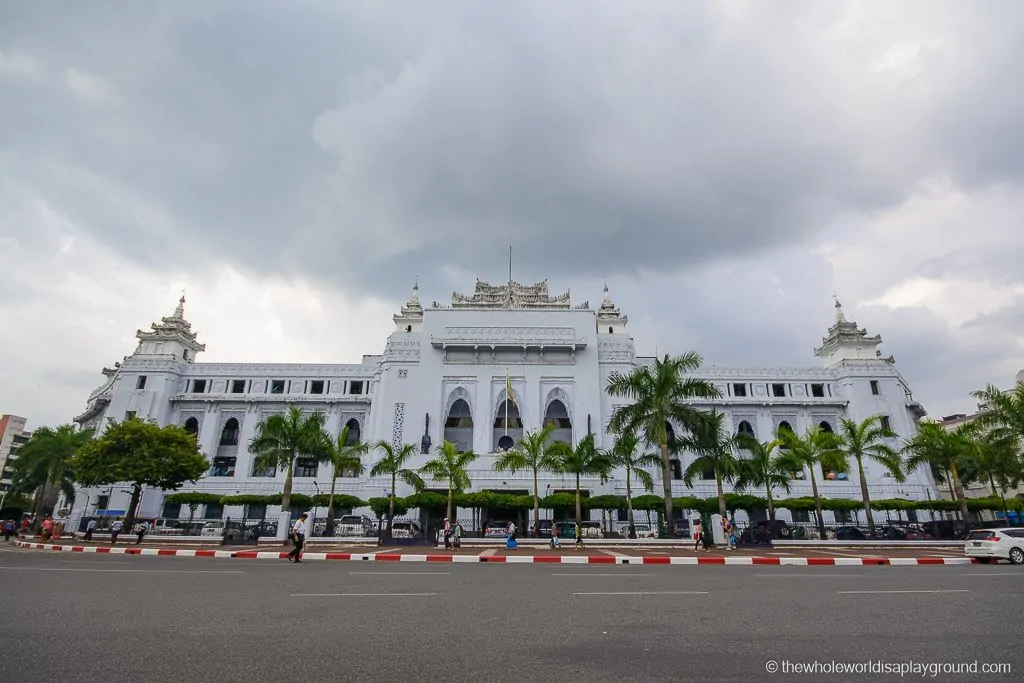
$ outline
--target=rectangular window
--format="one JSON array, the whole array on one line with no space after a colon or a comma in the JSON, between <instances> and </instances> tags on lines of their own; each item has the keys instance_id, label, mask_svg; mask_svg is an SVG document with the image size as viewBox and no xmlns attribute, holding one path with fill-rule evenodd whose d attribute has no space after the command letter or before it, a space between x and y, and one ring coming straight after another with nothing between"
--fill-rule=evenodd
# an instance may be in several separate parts
<instances>
[{"instance_id":1,"label":"rectangular window","mask_svg":"<svg viewBox=\"0 0 1024 683\"><path fill-rule=\"evenodd\" d=\"M223 517L224 505L217 503L219 504L208 504L205 506L204 519L211 520L221 519Z\"/></svg>"},{"instance_id":2,"label":"rectangular window","mask_svg":"<svg viewBox=\"0 0 1024 683\"><path fill-rule=\"evenodd\" d=\"M786 397L785 384L777 384L772 384L772 393L773 397Z\"/></svg>"},{"instance_id":3,"label":"rectangular window","mask_svg":"<svg viewBox=\"0 0 1024 683\"><path fill-rule=\"evenodd\" d=\"M683 472L680 460L674 459L670 460L671 475L673 480L682 480L683 476Z\"/></svg>"},{"instance_id":4,"label":"rectangular window","mask_svg":"<svg viewBox=\"0 0 1024 683\"><path fill-rule=\"evenodd\" d=\"M245 393L246 381L244 380L233 380L231 386L231 393L238 394Z\"/></svg>"},{"instance_id":5,"label":"rectangular window","mask_svg":"<svg viewBox=\"0 0 1024 683\"><path fill-rule=\"evenodd\" d=\"M716 479L714 470L704 470L701 476L703 480L710 481L715 481Z\"/></svg>"},{"instance_id":6,"label":"rectangular window","mask_svg":"<svg viewBox=\"0 0 1024 683\"><path fill-rule=\"evenodd\" d=\"M252 477L275 477L277 473L276 468L272 467L260 467L254 461L252 469Z\"/></svg>"},{"instance_id":7,"label":"rectangular window","mask_svg":"<svg viewBox=\"0 0 1024 683\"><path fill-rule=\"evenodd\" d=\"M125 421L135 419L137 412L135 411L126 411L125 417Z\"/></svg>"},{"instance_id":8,"label":"rectangular window","mask_svg":"<svg viewBox=\"0 0 1024 683\"><path fill-rule=\"evenodd\" d=\"M350 394L355 395L361 395L363 392L363 381L350 381Z\"/></svg>"},{"instance_id":9,"label":"rectangular window","mask_svg":"<svg viewBox=\"0 0 1024 683\"><path fill-rule=\"evenodd\" d=\"M872 395L879 395L880 393L878 380L870 380L870 386Z\"/></svg>"},{"instance_id":10,"label":"rectangular window","mask_svg":"<svg viewBox=\"0 0 1024 683\"><path fill-rule=\"evenodd\" d=\"M180 518L182 503L176 503L164 502L161 517L169 519L176 519Z\"/></svg>"},{"instance_id":11,"label":"rectangular window","mask_svg":"<svg viewBox=\"0 0 1024 683\"><path fill-rule=\"evenodd\" d=\"M193 380L192 393L205 393L207 384L206 380L200 380L196 379L198 380Z\"/></svg>"},{"instance_id":12,"label":"rectangular window","mask_svg":"<svg viewBox=\"0 0 1024 683\"><path fill-rule=\"evenodd\" d=\"M212 465L211 477L234 477L235 471L237 461L237 457L214 457Z\"/></svg>"},{"instance_id":13,"label":"rectangular window","mask_svg":"<svg viewBox=\"0 0 1024 683\"><path fill-rule=\"evenodd\" d=\"M295 459L294 472L294 477L316 477L318 470L318 463L312 458L300 457Z\"/></svg>"},{"instance_id":14,"label":"rectangular window","mask_svg":"<svg viewBox=\"0 0 1024 683\"><path fill-rule=\"evenodd\" d=\"M266 517L267 505L263 504L251 504L246 507L245 514L246 518L250 520L261 520Z\"/></svg>"},{"instance_id":15,"label":"rectangular window","mask_svg":"<svg viewBox=\"0 0 1024 683\"><path fill-rule=\"evenodd\" d=\"M882 428L886 430L891 430L891 421L889 416L881 416L880 423Z\"/></svg>"},{"instance_id":16,"label":"rectangular window","mask_svg":"<svg viewBox=\"0 0 1024 683\"><path fill-rule=\"evenodd\" d=\"M99 495L97 499L96 510L106 510L109 504L109 495Z\"/></svg>"},{"instance_id":17,"label":"rectangular window","mask_svg":"<svg viewBox=\"0 0 1024 683\"><path fill-rule=\"evenodd\" d=\"M746 385L741 383L735 383L732 385L733 389L733 395L737 397L747 397Z\"/></svg>"},{"instance_id":18,"label":"rectangular window","mask_svg":"<svg viewBox=\"0 0 1024 683\"><path fill-rule=\"evenodd\" d=\"M811 384L811 393L812 397L825 397L825 390L823 384Z\"/></svg>"},{"instance_id":19,"label":"rectangular window","mask_svg":"<svg viewBox=\"0 0 1024 683\"><path fill-rule=\"evenodd\" d=\"M792 512L792 521L795 523L810 523L810 511L806 510L796 510Z\"/></svg>"},{"instance_id":20,"label":"rectangular window","mask_svg":"<svg viewBox=\"0 0 1024 683\"><path fill-rule=\"evenodd\" d=\"M311 381L309 387L309 393L314 394L324 394L325 382L323 381Z\"/></svg>"},{"instance_id":21,"label":"rectangular window","mask_svg":"<svg viewBox=\"0 0 1024 683\"><path fill-rule=\"evenodd\" d=\"M839 510L834 512L835 518L837 523L844 524L854 523L854 516L852 512L847 510Z\"/></svg>"},{"instance_id":22,"label":"rectangular window","mask_svg":"<svg viewBox=\"0 0 1024 683\"><path fill-rule=\"evenodd\" d=\"M285 380L272 380L271 383L270 394L284 394L285 388Z\"/></svg>"},{"instance_id":23,"label":"rectangular window","mask_svg":"<svg viewBox=\"0 0 1024 683\"><path fill-rule=\"evenodd\" d=\"M147 376L138 376L136 389L141 390L145 389L147 381Z\"/></svg>"}]
</instances>

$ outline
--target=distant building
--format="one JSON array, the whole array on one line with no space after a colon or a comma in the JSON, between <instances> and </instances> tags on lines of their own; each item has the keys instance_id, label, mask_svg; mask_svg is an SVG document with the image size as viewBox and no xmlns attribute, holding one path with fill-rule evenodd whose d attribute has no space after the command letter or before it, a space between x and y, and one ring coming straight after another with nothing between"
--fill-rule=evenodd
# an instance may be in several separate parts
<instances>
[{"instance_id":1,"label":"distant building","mask_svg":"<svg viewBox=\"0 0 1024 683\"><path fill-rule=\"evenodd\" d=\"M26 418L5 414L0 417L0 492L8 492L12 485L12 473L11 466L16 459L18 451L23 444L29 440L31 433L25 430Z\"/></svg>"},{"instance_id":2,"label":"distant building","mask_svg":"<svg viewBox=\"0 0 1024 683\"><path fill-rule=\"evenodd\" d=\"M247 446L261 419L295 404L307 411L323 411L332 435L349 425L351 439L415 444L418 454L408 465L419 468L445 439L481 455L469 473L473 490L528 494L533 488L532 473L495 472L493 461L527 431L551 424L556 438L573 445L592 432L601 448L613 445L606 426L615 408L626 400L606 394L608 375L654 363L652 357L638 357L623 314L613 303L606 285L601 306L571 305L569 293L550 295L546 281L527 286L513 281L496 286L478 280L472 295L453 294L450 304L422 305L418 285L394 319L395 326L380 355L367 355L357 364L251 364L195 362L204 348L184 316L184 297L172 315L137 333L139 347L120 363L103 370L104 382L89 396L86 411L74 419L82 426L102 430L109 421L138 417L182 426L195 434L211 465L208 475L187 489L226 495L280 493L285 473L257 468ZM882 358L880 340L847 319L837 300L834 323L814 353L822 360L818 367L703 367L699 374L716 385L723 398L694 405L725 411L730 429L770 441L780 430L837 429L841 418L861 420L879 414L900 439L912 437L924 412L891 357ZM872 461L863 463L873 497L925 499L935 491L929 472L916 471L899 485ZM76 496L74 516L128 507L127 487L101 487ZM294 492L312 494L330 487L331 468L300 458L294 469ZM686 486L681 477L693 455L685 453L671 462L672 495L713 496L717 491L712 478ZM821 496L861 498L857 475L816 471ZM385 477L339 477L337 491L365 499L386 494L391 482ZM581 478L584 495L625 494L625 476L619 471L609 479ZM140 512L147 516L187 516L178 504L164 505L162 491L147 491ZM539 495L575 490L572 478L546 472L540 474ZM239 517L243 510L210 505L201 514L208 518ZM811 495L810 483L802 471L793 483L791 497ZM372 451L366 458L367 471L380 454Z\"/></svg>"}]
</instances>

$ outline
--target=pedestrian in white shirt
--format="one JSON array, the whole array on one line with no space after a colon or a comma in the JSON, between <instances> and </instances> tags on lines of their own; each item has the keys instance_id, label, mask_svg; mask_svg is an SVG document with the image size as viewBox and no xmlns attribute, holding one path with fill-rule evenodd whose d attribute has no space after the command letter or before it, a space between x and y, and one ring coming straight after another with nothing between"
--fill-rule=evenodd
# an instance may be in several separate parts
<instances>
[{"instance_id":1,"label":"pedestrian in white shirt","mask_svg":"<svg viewBox=\"0 0 1024 683\"><path fill-rule=\"evenodd\" d=\"M306 522L308 515L304 512L292 526L291 531L291 537L294 545L292 549L288 554L288 560L297 563L301 563L301 554L304 544L306 532Z\"/></svg>"}]
</instances>

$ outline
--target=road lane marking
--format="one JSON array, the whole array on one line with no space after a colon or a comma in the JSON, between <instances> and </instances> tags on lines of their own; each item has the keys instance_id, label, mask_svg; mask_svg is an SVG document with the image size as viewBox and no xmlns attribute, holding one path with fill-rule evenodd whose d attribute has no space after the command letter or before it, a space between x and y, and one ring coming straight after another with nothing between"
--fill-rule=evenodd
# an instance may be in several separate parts
<instances>
[{"instance_id":1,"label":"road lane marking","mask_svg":"<svg viewBox=\"0 0 1024 683\"><path fill-rule=\"evenodd\" d=\"M1024 573L1020 573L1011 571L999 572L991 573L975 572L977 573L969 572L961 573L960 576L974 577L975 576L984 576L988 577L992 576L1003 577L1007 576L1018 577L1024 577Z\"/></svg>"},{"instance_id":2,"label":"road lane marking","mask_svg":"<svg viewBox=\"0 0 1024 683\"><path fill-rule=\"evenodd\" d=\"M649 592L576 592L572 594L575 596L645 596L668 595L707 595L708 591L653 591Z\"/></svg>"},{"instance_id":3,"label":"road lane marking","mask_svg":"<svg viewBox=\"0 0 1024 683\"><path fill-rule=\"evenodd\" d=\"M424 598L436 595L436 593L293 593L288 597L297 598Z\"/></svg>"},{"instance_id":4,"label":"road lane marking","mask_svg":"<svg viewBox=\"0 0 1024 683\"><path fill-rule=\"evenodd\" d=\"M863 574L835 574L828 572L820 573L756 573L754 577L789 578L840 578L863 577Z\"/></svg>"},{"instance_id":5,"label":"road lane marking","mask_svg":"<svg viewBox=\"0 0 1024 683\"><path fill-rule=\"evenodd\" d=\"M552 576L561 577L625 577L648 576L652 576L655 574L649 573L624 572L618 573L603 573L582 572L578 573L553 573Z\"/></svg>"},{"instance_id":6,"label":"road lane marking","mask_svg":"<svg viewBox=\"0 0 1024 683\"><path fill-rule=\"evenodd\" d=\"M0 570L31 571L54 571L63 572L126 573L174 573L197 574L202 573L225 574L240 574L245 572L241 570L173 570L151 569L100 569L78 568L26 567L0 566Z\"/></svg>"},{"instance_id":7,"label":"road lane marking","mask_svg":"<svg viewBox=\"0 0 1024 683\"><path fill-rule=\"evenodd\" d=\"M396 571L394 572L349 572L350 575L379 576L448 576L452 574L449 572L428 572L406 571Z\"/></svg>"},{"instance_id":8,"label":"road lane marking","mask_svg":"<svg viewBox=\"0 0 1024 683\"><path fill-rule=\"evenodd\" d=\"M967 589L943 589L941 590L885 590L863 591L839 591L838 594L845 594L849 595L858 594L925 594L948 593L965 593L971 591Z\"/></svg>"}]
</instances>

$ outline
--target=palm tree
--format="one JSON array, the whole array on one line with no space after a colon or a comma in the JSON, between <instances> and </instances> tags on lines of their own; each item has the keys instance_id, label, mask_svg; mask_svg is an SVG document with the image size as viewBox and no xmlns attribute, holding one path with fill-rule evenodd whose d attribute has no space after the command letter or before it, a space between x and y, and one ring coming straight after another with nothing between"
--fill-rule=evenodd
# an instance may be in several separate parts
<instances>
[{"instance_id":1,"label":"palm tree","mask_svg":"<svg viewBox=\"0 0 1024 683\"><path fill-rule=\"evenodd\" d=\"M630 538L636 538L632 500L632 488L630 484L634 475L648 493L652 491L654 485L653 478L646 468L658 466L660 462L659 455L651 453L637 453L640 440L634 433L628 432L618 436L612 448L606 454L611 468L621 468L625 471L626 479L626 492L629 532Z\"/></svg>"},{"instance_id":2,"label":"palm tree","mask_svg":"<svg viewBox=\"0 0 1024 683\"><path fill-rule=\"evenodd\" d=\"M675 522L673 514L670 463L670 447L667 425L673 420L686 429L699 421L701 413L688 402L695 398L717 398L721 395L712 383L687 375L699 370L702 360L698 354L690 352L676 357L666 355L661 359L656 359L652 366L637 367L628 374L612 373L607 381L607 392L610 396L632 399L633 403L615 409L609 422L609 430L615 433L635 433L660 450L667 532L670 537L675 537Z\"/></svg>"},{"instance_id":3,"label":"palm tree","mask_svg":"<svg viewBox=\"0 0 1024 683\"><path fill-rule=\"evenodd\" d=\"M538 472L543 471L558 471L560 453L564 452L565 444L550 441L553 426L548 425L539 430L525 433L516 447L501 454L494 463L494 470L505 472L532 471L533 477L534 519L534 530L539 529L539 515Z\"/></svg>"},{"instance_id":4,"label":"palm tree","mask_svg":"<svg viewBox=\"0 0 1024 683\"><path fill-rule=\"evenodd\" d=\"M470 451L459 451L455 443L444 440L442 444L436 448L437 455L422 466L420 472L428 475L436 481L448 481L448 493L446 515L447 519L452 519L453 511L453 495L457 492L463 492L471 486L471 481L465 469L480 456Z\"/></svg>"},{"instance_id":5,"label":"palm tree","mask_svg":"<svg viewBox=\"0 0 1024 683\"><path fill-rule=\"evenodd\" d=\"M337 479L340 472L344 476L358 477L363 474L364 468L362 457L368 453L369 444L357 442L350 443L350 436L349 425L345 424L335 439L330 439L328 434L323 434L327 441L326 461L332 465L332 474L331 487L329 495L326 528L326 533L333 535L334 525L334 509L333 504Z\"/></svg>"},{"instance_id":6,"label":"palm tree","mask_svg":"<svg viewBox=\"0 0 1024 683\"><path fill-rule=\"evenodd\" d=\"M704 414L701 420L691 427L689 435L682 440L682 447L698 455L687 468L683 475L683 480L687 486L692 487L694 480L705 472L713 471L717 487L719 512L724 518L727 514L724 490L724 483L734 481L738 474L739 462L736 456L737 438L726 429L724 423L724 413L713 410Z\"/></svg>"},{"instance_id":7,"label":"palm tree","mask_svg":"<svg viewBox=\"0 0 1024 683\"><path fill-rule=\"evenodd\" d=\"M1024 478L1024 468L1020 442L1013 434L995 431L986 431L975 438L972 456L978 467L979 475L986 478L994 494L1000 496L1004 515L1008 514L1005 496L1005 490L1019 485Z\"/></svg>"},{"instance_id":8,"label":"palm tree","mask_svg":"<svg viewBox=\"0 0 1024 683\"><path fill-rule=\"evenodd\" d=\"M940 469L949 473L955 499L958 503L962 521L967 522L969 517L960 474L962 466L972 467L969 457L974 432L978 428L969 423L962 425L949 432L936 422L920 422L918 434L904 444L902 452L906 457L905 471L911 472L924 465Z\"/></svg>"},{"instance_id":9,"label":"palm tree","mask_svg":"<svg viewBox=\"0 0 1024 683\"><path fill-rule=\"evenodd\" d=\"M1002 391L993 385L989 385L983 390L974 392L973 396L987 405L987 411L979 417L978 422L984 426L991 427L1003 436L1012 435L1019 440L1024 440L1024 383L1018 383L1013 390Z\"/></svg>"},{"instance_id":10,"label":"palm tree","mask_svg":"<svg viewBox=\"0 0 1024 683\"><path fill-rule=\"evenodd\" d=\"M323 435L326 416L320 411L305 416L297 406L291 405L286 413L270 415L256 425L256 435L250 440L249 451L257 455L253 464L258 468L286 469L286 478L282 492L281 511L290 511L293 483L293 473L296 457L309 457L322 462L329 446Z\"/></svg>"},{"instance_id":11,"label":"palm tree","mask_svg":"<svg viewBox=\"0 0 1024 683\"><path fill-rule=\"evenodd\" d=\"M816 521L821 539L825 539L825 533L822 508L814 469L816 464L826 469L839 472L847 470L845 458L835 449L836 439L834 434L827 432L816 426L806 431L802 437L787 429L780 429L777 435L784 450L780 457L787 468L792 472L807 470L809 472L812 494L815 504Z\"/></svg>"},{"instance_id":12,"label":"palm tree","mask_svg":"<svg viewBox=\"0 0 1024 683\"><path fill-rule=\"evenodd\" d=\"M864 459L870 459L882 465L898 483L905 481L900 454L886 442L897 437L884 423L881 416L876 415L866 419L859 423L850 419L842 419L834 444L836 451L845 459L856 460L863 504L870 535L875 537L875 527L870 505L869 491L864 471Z\"/></svg>"},{"instance_id":13,"label":"palm tree","mask_svg":"<svg viewBox=\"0 0 1024 683\"><path fill-rule=\"evenodd\" d=\"M558 459L557 472L574 475L575 479L575 490L576 522L582 521L581 491L580 480L582 476L599 476L606 482L611 469L611 465L607 455L596 447L594 434L589 434L581 440L574 449L565 445L561 448L556 449Z\"/></svg>"},{"instance_id":14,"label":"palm tree","mask_svg":"<svg viewBox=\"0 0 1024 683\"><path fill-rule=\"evenodd\" d=\"M73 469L70 464L71 458L93 438L93 430L79 430L71 423L56 428L44 427L37 429L19 451L17 459L11 461L12 475L12 495L35 493L34 512L37 520L41 520L44 516L53 514L59 493L63 491L68 500L74 497Z\"/></svg>"},{"instance_id":15,"label":"palm tree","mask_svg":"<svg viewBox=\"0 0 1024 683\"><path fill-rule=\"evenodd\" d=\"M412 444L405 444L397 446L386 440L379 440L374 447L381 452L382 456L373 466L370 472L371 477L386 475L391 477L390 502L386 529L390 536L394 513L397 480L401 479L417 491L424 489L424 482L414 470L405 467L406 462L417 454L417 448Z\"/></svg>"},{"instance_id":16,"label":"palm tree","mask_svg":"<svg viewBox=\"0 0 1024 683\"><path fill-rule=\"evenodd\" d=\"M767 510L770 521L776 519L772 491L776 486L787 493L791 491L789 471L784 456L775 452L783 443L778 439L768 442L759 442L753 434L740 433L737 437L737 444L740 449L750 453L748 458L738 458L738 473L734 485L737 490L763 487L766 493Z\"/></svg>"}]
</instances>

